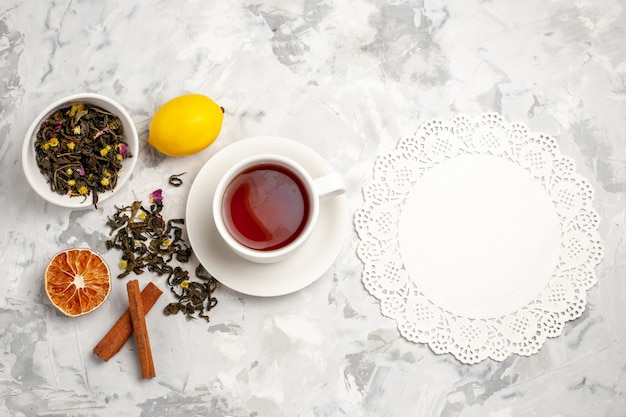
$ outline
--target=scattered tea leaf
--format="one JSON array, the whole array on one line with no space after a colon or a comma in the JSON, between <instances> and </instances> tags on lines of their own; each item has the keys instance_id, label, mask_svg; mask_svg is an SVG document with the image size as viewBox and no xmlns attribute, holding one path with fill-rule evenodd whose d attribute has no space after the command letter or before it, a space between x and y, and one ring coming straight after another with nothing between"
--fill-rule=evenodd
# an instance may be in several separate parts
<instances>
[{"instance_id":1,"label":"scattered tea leaf","mask_svg":"<svg viewBox=\"0 0 626 417\"><path fill-rule=\"evenodd\" d=\"M213 295L217 287L217 280L212 276L200 265L196 268L196 276L205 282L190 281L188 272L176 267L166 282L170 285L170 289L177 299L177 301L169 304L164 308L164 314L169 315L174 315L181 312L189 318L195 318L194 313L208 322L210 321L210 317L204 313L208 312L217 305L218 301Z\"/></svg>"},{"instance_id":2,"label":"scattered tea leaf","mask_svg":"<svg viewBox=\"0 0 626 417\"><path fill-rule=\"evenodd\" d=\"M181 176L187 173L185 172L184 172L180 174L171 175L169 178L169 184L175 187L178 187L182 185L183 183L182 179L180 179Z\"/></svg>"},{"instance_id":3,"label":"scattered tea leaf","mask_svg":"<svg viewBox=\"0 0 626 417\"><path fill-rule=\"evenodd\" d=\"M153 204L147 210L139 200L128 206L122 207L116 207L116 212L106 223L110 228L110 236L114 237L106 242L107 249L118 249L122 251L122 259L126 265L126 270L117 277L123 278L132 272L139 274L143 273L146 269L159 275L163 275L172 273L172 268L169 264L171 260L175 258L180 262L188 262L193 250L182 237L182 225L184 225L184 219L173 219L166 221L161 214L163 204L161 199Z\"/></svg>"},{"instance_id":4,"label":"scattered tea leaf","mask_svg":"<svg viewBox=\"0 0 626 417\"><path fill-rule=\"evenodd\" d=\"M120 266L124 271L117 276L122 279L132 273L139 275L147 270L160 276L167 275L167 283L177 300L164 308L164 315L174 315L181 312L189 318L195 318L194 315L209 321L207 313L218 303L213 294L219 282L200 265L196 268L195 275L202 282L192 281L188 272L179 266L170 265L174 259L183 264L189 262L193 251L183 238L184 219L175 219L165 220L161 214L163 207L163 192L159 189L150 194L151 205L147 210L139 200L128 206L117 207L114 215L108 218L106 224L110 229L111 238L105 242L107 250L117 249L122 251Z\"/></svg>"}]
</instances>

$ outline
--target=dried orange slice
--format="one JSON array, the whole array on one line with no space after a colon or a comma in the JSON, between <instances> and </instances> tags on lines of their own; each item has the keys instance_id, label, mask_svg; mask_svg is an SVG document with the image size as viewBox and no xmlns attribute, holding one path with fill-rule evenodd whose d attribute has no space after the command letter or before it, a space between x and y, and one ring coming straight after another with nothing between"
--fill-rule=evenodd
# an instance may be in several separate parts
<instances>
[{"instance_id":1,"label":"dried orange slice","mask_svg":"<svg viewBox=\"0 0 626 417\"><path fill-rule=\"evenodd\" d=\"M45 271L45 288L50 301L61 311L68 316L79 316L94 310L104 302L110 293L111 289L111 277L109 269L102 257L89 249L69 249L60 252L53 257Z\"/></svg>"}]
</instances>

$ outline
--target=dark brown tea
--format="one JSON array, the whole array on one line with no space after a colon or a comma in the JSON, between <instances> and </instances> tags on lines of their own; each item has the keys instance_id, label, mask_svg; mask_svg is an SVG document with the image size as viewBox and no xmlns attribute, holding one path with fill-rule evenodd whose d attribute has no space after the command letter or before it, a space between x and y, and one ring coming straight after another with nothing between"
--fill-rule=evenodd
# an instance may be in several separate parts
<instances>
[{"instance_id":1,"label":"dark brown tea","mask_svg":"<svg viewBox=\"0 0 626 417\"><path fill-rule=\"evenodd\" d=\"M226 189L222 203L222 211L225 225L233 237L243 245L252 249L265 251L279 249L294 241L302 232L306 224L310 208L310 204L306 190L301 180L287 168L274 164L260 164L246 170L234 178Z\"/></svg>"}]
</instances>

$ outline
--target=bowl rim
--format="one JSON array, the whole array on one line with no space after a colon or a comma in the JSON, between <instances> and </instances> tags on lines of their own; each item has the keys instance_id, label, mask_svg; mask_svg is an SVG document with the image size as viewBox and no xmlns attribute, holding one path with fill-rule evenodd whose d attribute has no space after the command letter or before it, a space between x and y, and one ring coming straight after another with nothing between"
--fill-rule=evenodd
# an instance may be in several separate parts
<instances>
[{"instance_id":1,"label":"bowl rim","mask_svg":"<svg viewBox=\"0 0 626 417\"><path fill-rule=\"evenodd\" d=\"M114 189L99 194L98 203L109 198L129 180L136 165L139 152L139 143L137 131L135 125L126 109L116 101L109 97L96 93L76 93L64 97L49 104L36 116L26 132L22 148L22 168L26 179L33 191L47 201L59 206L70 208L85 208L92 205L92 199L88 197L84 199L62 195L52 191L48 182L40 171L35 158L34 143L36 132L45 118L58 109L72 103L85 102L100 106L108 106L115 110L107 109L119 117L124 128L125 139L132 152L132 157L125 160L117 183Z\"/></svg>"}]
</instances>

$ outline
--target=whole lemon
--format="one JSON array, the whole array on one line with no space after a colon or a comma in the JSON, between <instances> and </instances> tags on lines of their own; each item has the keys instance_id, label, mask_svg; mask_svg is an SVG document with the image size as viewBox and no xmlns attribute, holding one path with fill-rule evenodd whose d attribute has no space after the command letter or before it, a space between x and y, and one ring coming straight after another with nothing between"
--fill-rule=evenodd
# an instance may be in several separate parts
<instances>
[{"instance_id":1,"label":"whole lemon","mask_svg":"<svg viewBox=\"0 0 626 417\"><path fill-rule=\"evenodd\" d=\"M221 130L224 113L223 109L210 98L200 94L187 94L175 98L162 105L154 115L150 123L148 143L162 153L171 156L183 156L193 154L204 149L214 142Z\"/></svg>"}]
</instances>

